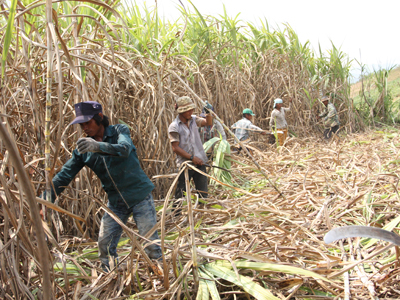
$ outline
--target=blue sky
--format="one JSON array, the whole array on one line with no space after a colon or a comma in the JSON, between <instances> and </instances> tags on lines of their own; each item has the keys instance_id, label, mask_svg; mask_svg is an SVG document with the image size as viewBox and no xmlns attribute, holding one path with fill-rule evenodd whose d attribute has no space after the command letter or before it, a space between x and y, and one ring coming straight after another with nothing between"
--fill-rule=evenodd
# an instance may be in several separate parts
<instances>
[{"instance_id":1,"label":"blue sky","mask_svg":"<svg viewBox=\"0 0 400 300\"><path fill-rule=\"evenodd\" d=\"M312 47L317 51L319 43L323 51L331 48L331 41L344 52L348 54L350 59L356 59L366 65L371 71L380 67L387 68L400 64L400 47L399 28L400 0L383 0L379 1L363 0L337 0L333 1L321 0L247 0L243 1L233 0L192 0L193 3L203 15L216 15L223 14L223 5L225 5L228 15L233 17L240 13L239 19L257 24L260 19L267 19L271 28L284 27L281 25L288 22L298 35L301 42L310 41ZM160 15L164 15L167 19L174 20L180 17L178 0L135 0L140 7L145 3L149 8L157 2ZM359 74L358 64L354 61L352 74L357 78ZM191 7L187 0L181 0L186 7ZM134 0L124 0L128 3Z\"/></svg>"}]
</instances>

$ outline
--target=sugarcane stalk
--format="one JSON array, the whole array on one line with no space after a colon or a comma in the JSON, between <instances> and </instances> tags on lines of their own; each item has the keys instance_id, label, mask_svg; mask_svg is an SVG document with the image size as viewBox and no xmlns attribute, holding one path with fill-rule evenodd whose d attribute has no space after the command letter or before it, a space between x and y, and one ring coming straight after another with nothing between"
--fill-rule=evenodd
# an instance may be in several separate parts
<instances>
[{"instance_id":1,"label":"sugarcane stalk","mask_svg":"<svg viewBox=\"0 0 400 300\"><path fill-rule=\"evenodd\" d=\"M32 222L36 232L38 252L37 258L40 263L43 278L42 285L43 299L46 300L53 299L54 294L52 288L50 274L50 267L49 251L46 243L44 230L42 226L42 223L37 204L33 186L21 160L15 141L12 139L2 121L0 123L0 137L3 143L9 152L12 164L15 169L19 179L25 198L29 205ZM20 205L23 205L22 201Z\"/></svg>"},{"instance_id":2,"label":"sugarcane stalk","mask_svg":"<svg viewBox=\"0 0 400 300\"><path fill-rule=\"evenodd\" d=\"M51 111L51 87L52 81L51 77L52 71L52 51L53 53L52 44L52 37L50 28L53 24L52 15L52 0L46 0L46 5L47 37L47 61L46 84L46 97L45 120L45 168L46 190L46 200L51 202L51 180L52 180L50 172L51 168L50 155L50 133Z\"/></svg>"},{"instance_id":3,"label":"sugarcane stalk","mask_svg":"<svg viewBox=\"0 0 400 300\"><path fill-rule=\"evenodd\" d=\"M192 249L193 271L193 275L196 289L196 291L199 285L198 266L197 257L197 253L195 241L194 226L193 213L191 199L191 194L189 176L189 169L187 165L185 165L185 172L184 170L185 178L186 192L188 211L188 218L190 229L190 239L189 243L191 244Z\"/></svg>"}]
</instances>

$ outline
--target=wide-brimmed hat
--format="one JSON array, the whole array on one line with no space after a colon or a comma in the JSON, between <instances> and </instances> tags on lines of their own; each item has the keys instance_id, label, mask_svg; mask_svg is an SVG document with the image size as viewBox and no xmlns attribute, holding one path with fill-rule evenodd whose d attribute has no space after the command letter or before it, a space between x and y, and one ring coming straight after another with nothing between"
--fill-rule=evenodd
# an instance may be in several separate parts
<instances>
[{"instance_id":1,"label":"wide-brimmed hat","mask_svg":"<svg viewBox=\"0 0 400 300\"><path fill-rule=\"evenodd\" d=\"M83 123L90 121L93 117L95 115L99 113L102 113L102 107L100 103L93 101L88 101L86 102L82 102L75 104L75 108L76 118L69 125Z\"/></svg>"},{"instance_id":2,"label":"wide-brimmed hat","mask_svg":"<svg viewBox=\"0 0 400 300\"><path fill-rule=\"evenodd\" d=\"M255 115L251 109L247 108L243 110L243 114L249 114L253 116L255 116Z\"/></svg>"},{"instance_id":3,"label":"wide-brimmed hat","mask_svg":"<svg viewBox=\"0 0 400 300\"><path fill-rule=\"evenodd\" d=\"M182 96L184 97L181 97L176 100L177 108L177 112L179 113L183 113L192 109L196 108L196 106L193 102L191 98L187 96Z\"/></svg>"},{"instance_id":4,"label":"wide-brimmed hat","mask_svg":"<svg viewBox=\"0 0 400 300\"><path fill-rule=\"evenodd\" d=\"M274 108L277 106L275 105L279 103L282 104L283 102L283 100L279 98L276 98L274 101Z\"/></svg>"},{"instance_id":5,"label":"wide-brimmed hat","mask_svg":"<svg viewBox=\"0 0 400 300\"><path fill-rule=\"evenodd\" d=\"M330 101L330 97L328 96L323 96L320 101L322 102L326 101Z\"/></svg>"}]
</instances>

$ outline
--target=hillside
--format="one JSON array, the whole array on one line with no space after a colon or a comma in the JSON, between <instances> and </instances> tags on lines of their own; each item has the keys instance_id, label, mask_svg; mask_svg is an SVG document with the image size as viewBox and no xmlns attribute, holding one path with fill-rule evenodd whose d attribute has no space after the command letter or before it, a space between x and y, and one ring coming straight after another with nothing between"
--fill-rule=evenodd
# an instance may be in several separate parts
<instances>
[{"instance_id":1,"label":"hillside","mask_svg":"<svg viewBox=\"0 0 400 300\"><path fill-rule=\"evenodd\" d=\"M391 83L391 85L396 85L394 86L400 87L400 66L390 72L388 79L388 83ZM356 98L359 94L360 91L362 87L362 83L363 82L359 81L358 82L352 85L351 88L350 97L352 98ZM399 92L396 94L396 98L400 98L400 90L398 87ZM393 95L394 97L395 99L395 95Z\"/></svg>"}]
</instances>

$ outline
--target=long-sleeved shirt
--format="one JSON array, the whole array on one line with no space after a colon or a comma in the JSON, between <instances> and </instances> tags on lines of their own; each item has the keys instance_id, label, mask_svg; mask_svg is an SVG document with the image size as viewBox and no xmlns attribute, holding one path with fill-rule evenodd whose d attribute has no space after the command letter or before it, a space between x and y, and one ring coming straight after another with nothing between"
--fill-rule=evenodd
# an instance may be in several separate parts
<instances>
[{"instance_id":1,"label":"long-sleeved shirt","mask_svg":"<svg viewBox=\"0 0 400 300\"><path fill-rule=\"evenodd\" d=\"M340 124L337 112L335 107L333 103L328 103L324 110L319 116L322 118L323 118L325 128L330 128Z\"/></svg>"},{"instance_id":2,"label":"long-sleeved shirt","mask_svg":"<svg viewBox=\"0 0 400 300\"><path fill-rule=\"evenodd\" d=\"M71 157L53 179L53 183L55 190L52 189L52 202L54 202L56 195L60 194L82 168L87 166L94 171L101 181L103 188L108 195L108 199L111 204L115 204L121 201L130 207L140 202L146 198L154 188L154 186L142 169L134 146L130 136L130 131L126 125L119 124L107 126L104 131L103 142L99 142L101 152L88 152L81 155L76 148L73 152Z\"/></svg>"},{"instance_id":3,"label":"long-sleeved shirt","mask_svg":"<svg viewBox=\"0 0 400 300\"><path fill-rule=\"evenodd\" d=\"M262 129L254 125L253 125L251 121L244 117L243 118L231 126L235 131L235 136L241 141L243 141L249 138L249 131L248 129L258 130L262 130Z\"/></svg>"},{"instance_id":4,"label":"long-sleeved shirt","mask_svg":"<svg viewBox=\"0 0 400 300\"><path fill-rule=\"evenodd\" d=\"M204 162L208 160L201 141L198 129L204 119L196 116L192 114L192 118L188 122L188 126L181 121L178 115L175 119L169 126L168 130L170 142L179 142L179 147L181 148L189 154L199 158ZM178 169L183 162L189 160L177 154L176 162Z\"/></svg>"},{"instance_id":5,"label":"long-sleeved shirt","mask_svg":"<svg viewBox=\"0 0 400 300\"><path fill-rule=\"evenodd\" d=\"M211 126L205 126L200 128L199 130L200 136L202 143L204 143L214 137L219 137L221 136L223 140L226 140L226 135L223 127L221 123L217 120L213 119L213 125Z\"/></svg>"},{"instance_id":6,"label":"long-sleeved shirt","mask_svg":"<svg viewBox=\"0 0 400 300\"><path fill-rule=\"evenodd\" d=\"M276 108L272 111L269 125L270 125L271 128L276 126L276 129L283 129L287 128L288 125L285 116L286 112L290 111L290 103L288 108L282 107L281 106L280 110L276 109Z\"/></svg>"}]
</instances>

